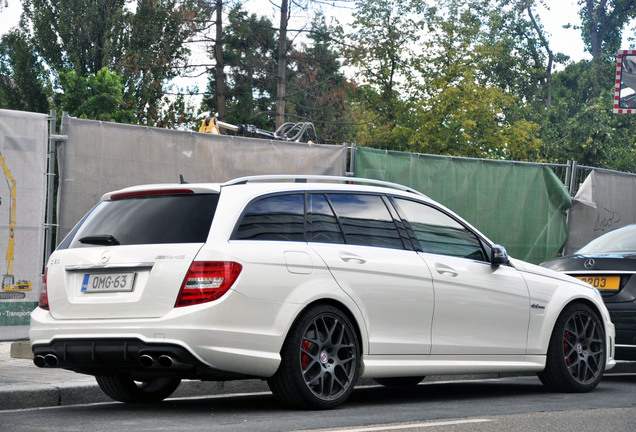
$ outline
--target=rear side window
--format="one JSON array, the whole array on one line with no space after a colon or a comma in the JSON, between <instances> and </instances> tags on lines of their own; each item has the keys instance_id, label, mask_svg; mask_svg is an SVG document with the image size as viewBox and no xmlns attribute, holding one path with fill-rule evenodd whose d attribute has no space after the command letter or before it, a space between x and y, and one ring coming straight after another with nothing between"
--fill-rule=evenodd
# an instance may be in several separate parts
<instances>
[{"instance_id":1,"label":"rear side window","mask_svg":"<svg viewBox=\"0 0 636 432\"><path fill-rule=\"evenodd\" d=\"M86 216L74 235L70 236L70 248L93 246L178 243L201 243L206 242L218 201L218 194L181 194L183 195L165 196L139 197L101 202ZM59 247L67 246L63 244Z\"/></svg>"},{"instance_id":2,"label":"rear side window","mask_svg":"<svg viewBox=\"0 0 636 432\"><path fill-rule=\"evenodd\" d=\"M328 194L327 197L332 205L344 232L346 243L359 245L401 249L404 247L396 226L382 198L376 195L354 194Z\"/></svg>"},{"instance_id":3,"label":"rear side window","mask_svg":"<svg viewBox=\"0 0 636 432\"><path fill-rule=\"evenodd\" d=\"M331 207L323 194L310 194L308 197L308 206L307 210L308 220L308 240L312 242L325 243L336 243L341 244L345 243L341 230Z\"/></svg>"},{"instance_id":4,"label":"rear side window","mask_svg":"<svg viewBox=\"0 0 636 432\"><path fill-rule=\"evenodd\" d=\"M286 194L266 197L251 203L246 210L237 229L235 234L232 238L236 240L268 240L291 241L304 241L304 194Z\"/></svg>"},{"instance_id":5,"label":"rear side window","mask_svg":"<svg viewBox=\"0 0 636 432\"><path fill-rule=\"evenodd\" d=\"M396 198L395 201L406 217L418 240L423 252L460 257L485 261L485 257L480 241L474 233L446 214L439 210L424 204L408 200Z\"/></svg>"}]
</instances>

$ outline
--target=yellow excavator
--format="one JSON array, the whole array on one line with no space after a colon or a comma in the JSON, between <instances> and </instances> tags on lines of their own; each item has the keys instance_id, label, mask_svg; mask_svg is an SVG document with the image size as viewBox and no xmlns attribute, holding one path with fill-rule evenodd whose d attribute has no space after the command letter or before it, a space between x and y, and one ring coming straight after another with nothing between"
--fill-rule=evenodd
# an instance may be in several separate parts
<instances>
[{"instance_id":1,"label":"yellow excavator","mask_svg":"<svg viewBox=\"0 0 636 432\"><path fill-rule=\"evenodd\" d=\"M274 132L269 131L258 128L254 125L244 124L235 125L218 120L216 117L206 117L199 128L198 132L215 134L221 134L221 129L225 129L232 132L236 135L256 138L297 142L316 143L325 143L322 139L317 136L314 125L309 122L302 122L296 123L290 122L284 123Z\"/></svg>"},{"instance_id":2,"label":"yellow excavator","mask_svg":"<svg viewBox=\"0 0 636 432\"><path fill-rule=\"evenodd\" d=\"M13 273L13 268L15 241L16 211L16 183L1 153L0 154L0 162L10 190L11 206L9 232L9 238L6 256L7 269L7 273L3 275L2 284L2 292L0 292L0 299L20 299L25 298L27 292L32 290L32 285L30 281L22 280L16 283Z\"/></svg>"}]
</instances>

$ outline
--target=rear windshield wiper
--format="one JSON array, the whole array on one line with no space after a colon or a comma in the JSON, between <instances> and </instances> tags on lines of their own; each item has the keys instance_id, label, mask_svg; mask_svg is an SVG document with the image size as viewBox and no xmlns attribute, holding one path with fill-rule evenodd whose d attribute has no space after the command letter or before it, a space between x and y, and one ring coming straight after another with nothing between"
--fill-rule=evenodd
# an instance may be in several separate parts
<instances>
[{"instance_id":1,"label":"rear windshield wiper","mask_svg":"<svg viewBox=\"0 0 636 432\"><path fill-rule=\"evenodd\" d=\"M120 245L120 242L113 236L109 234L102 235L86 236L79 239L79 243L85 244L108 245Z\"/></svg>"}]
</instances>

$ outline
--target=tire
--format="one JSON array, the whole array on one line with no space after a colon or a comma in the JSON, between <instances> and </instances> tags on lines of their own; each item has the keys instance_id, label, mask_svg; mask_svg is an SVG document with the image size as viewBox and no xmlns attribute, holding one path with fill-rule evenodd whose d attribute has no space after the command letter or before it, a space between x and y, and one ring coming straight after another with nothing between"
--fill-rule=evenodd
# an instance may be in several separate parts
<instances>
[{"instance_id":1,"label":"tire","mask_svg":"<svg viewBox=\"0 0 636 432\"><path fill-rule=\"evenodd\" d=\"M569 393L578 393L590 391L596 387L602 378L606 359L606 349L604 328L596 313L586 305L576 303L568 306L563 310L556 322L551 337L548 349L545 369L537 374L542 382L550 390Z\"/></svg>"},{"instance_id":2,"label":"tire","mask_svg":"<svg viewBox=\"0 0 636 432\"><path fill-rule=\"evenodd\" d=\"M400 387L404 388L409 387L415 387L426 377L422 376L418 376L416 377L403 377L381 378L375 378L374 381L379 384L388 387Z\"/></svg>"},{"instance_id":3,"label":"tire","mask_svg":"<svg viewBox=\"0 0 636 432\"><path fill-rule=\"evenodd\" d=\"M281 351L281 363L276 373L268 380L268 384L275 397L284 404L292 407L304 409L331 409L343 403L350 395L358 378L360 363L360 346L356 331L350 321L342 311L329 305L317 305L308 308L299 316L289 333Z\"/></svg>"},{"instance_id":4,"label":"tire","mask_svg":"<svg viewBox=\"0 0 636 432\"><path fill-rule=\"evenodd\" d=\"M149 379L146 381L140 382L125 374L117 374L119 375L100 376L96 376L97 383L102 391L111 398L117 401L128 403L156 403L161 401L170 396L176 390L179 385L181 380L178 378L158 377Z\"/></svg>"}]
</instances>

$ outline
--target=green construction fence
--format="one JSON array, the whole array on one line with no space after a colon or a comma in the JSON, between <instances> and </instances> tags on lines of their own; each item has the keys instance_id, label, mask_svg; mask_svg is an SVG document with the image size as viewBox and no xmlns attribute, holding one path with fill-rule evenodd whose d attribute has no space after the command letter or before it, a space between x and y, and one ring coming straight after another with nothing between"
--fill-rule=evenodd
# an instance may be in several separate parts
<instances>
[{"instance_id":1,"label":"green construction fence","mask_svg":"<svg viewBox=\"0 0 636 432\"><path fill-rule=\"evenodd\" d=\"M361 147L355 147L354 176L390 181L407 185L427 195L460 215L494 242L503 245L511 256L533 263L539 263L557 255L567 239L566 211L572 204L572 199L565 186L549 166L540 164L494 160L461 158L390 151Z\"/></svg>"}]
</instances>

